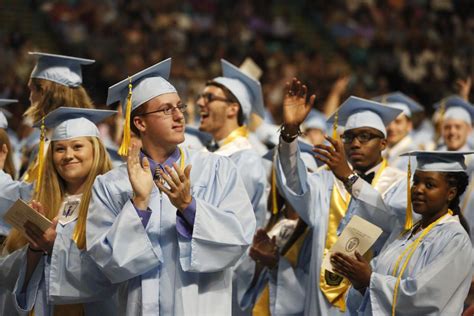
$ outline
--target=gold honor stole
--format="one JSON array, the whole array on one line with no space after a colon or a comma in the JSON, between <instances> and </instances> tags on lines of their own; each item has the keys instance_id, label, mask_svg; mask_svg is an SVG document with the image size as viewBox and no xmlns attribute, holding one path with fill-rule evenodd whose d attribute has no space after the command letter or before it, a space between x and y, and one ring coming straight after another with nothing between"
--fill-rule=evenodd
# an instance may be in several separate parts
<instances>
[{"instance_id":1,"label":"gold honor stole","mask_svg":"<svg viewBox=\"0 0 474 316\"><path fill-rule=\"evenodd\" d=\"M240 137L248 138L249 132L246 126L245 125L233 130L223 141L221 146L226 145L232 142L236 139Z\"/></svg>"},{"instance_id":2,"label":"gold honor stole","mask_svg":"<svg viewBox=\"0 0 474 316\"><path fill-rule=\"evenodd\" d=\"M264 289L262 293L259 297L252 311L252 316L271 316L270 309L270 302L269 289L269 285L267 284ZM289 262L294 269L297 264L297 260L302 246L307 235L310 229L306 229L304 233L300 236L288 250L284 256Z\"/></svg>"},{"instance_id":3,"label":"gold honor stole","mask_svg":"<svg viewBox=\"0 0 474 316\"><path fill-rule=\"evenodd\" d=\"M321 268L319 284L321 290L329 302L329 303L338 308L343 312L346 310L345 299L345 295L351 285L350 280ZM346 192L346 199L343 199L342 195L335 182L331 195L327 233L323 259L324 258L338 238L337 234L337 230L340 222L345 215L350 201L350 194ZM381 166L375 175L371 185L374 188L381 174L387 165L387 161L383 158Z\"/></svg>"}]
</instances>

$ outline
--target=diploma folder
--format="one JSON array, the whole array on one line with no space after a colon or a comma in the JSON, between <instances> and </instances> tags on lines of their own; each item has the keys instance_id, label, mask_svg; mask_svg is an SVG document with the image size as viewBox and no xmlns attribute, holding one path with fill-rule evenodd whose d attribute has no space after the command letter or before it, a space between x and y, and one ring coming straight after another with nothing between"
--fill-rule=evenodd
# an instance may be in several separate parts
<instances>
[{"instance_id":1,"label":"diploma folder","mask_svg":"<svg viewBox=\"0 0 474 316\"><path fill-rule=\"evenodd\" d=\"M13 227L23 232L25 231L24 224L29 221L36 225L40 230L44 232L51 226L52 222L41 214L36 211L27 204L27 203L20 199L18 199L10 208L3 217L4 221L9 224Z\"/></svg>"},{"instance_id":2,"label":"diploma folder","mask_svg":"<svg viewBox=\"0 0 474 316\"><path fill-rule=\"evenodd\" d=\"M362 255L364 255L376 241L383 231L382 229L366 220L356 215L354 215L344 229L336 242L326 254L322 264L322 268L334 273L330 259L331 255L337 252L339 252L349 256L355 257L355 251L358 251Z\"/></svg>"}]
</instances>

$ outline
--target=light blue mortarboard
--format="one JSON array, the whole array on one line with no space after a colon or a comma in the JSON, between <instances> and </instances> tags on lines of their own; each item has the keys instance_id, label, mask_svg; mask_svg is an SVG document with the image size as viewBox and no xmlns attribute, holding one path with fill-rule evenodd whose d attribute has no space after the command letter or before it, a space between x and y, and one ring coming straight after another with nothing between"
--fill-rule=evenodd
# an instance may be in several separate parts
<instances>
[{"instance_id":1,"label":"light blue mortarboard","mask_svg":"<svg viewBox=\"0 0 474 316\"><path fill-rule=\"evenodd\" d=\"M386 94L373 98L374 101L389 105L393 107L398 108L403 111L403 112L407 117L411 118L413 113L422 112L424 109L420 104L411 98L401 92L397 91L392 93Z\"/></svg>"},{"instance_id":2,"label":"light blue mortarboard","mask_svg":"<svg viewBox=\"0 0 474 316\"><path fill-rule=\"evenodd\" d=\"M402 111L402 110L377 102L353 96L350 96L328 120L328 124L334 124L336 116L338 120L337 124L344 126L346 131L347 130L364 127L370 127L379 130L386 138L386 126L398 116Z\"/></svg>"},{"instance_id":3,"label":"light blue mortarboard","mask_svg":"<svg viewBox=\"0 0 474 316\"><path fill-rule=\"evenodd\" d=\"M305 129L317 129L321 130L325 133L327 129L327 119L325 115L321 112L314 109L312 109L309 113L306 119L302 124Z\"/></svg>"},{"instance_id":4,"label":"light blue mortarboard","mask_svg":"<svg viewBox=\"0 0 474 316\"><path fill-rule=\"evenodd\" d=\"M403 154L400 156L415 156L417 160L417 170L424 171L449 172L466 172L465 155L474 154L474 151L412 151Z\"/></svg>"},{"instance_id":5,"label":"light blue mortarboard","mask_svg":"<svg viewBox=\"0 0 474 316\"><path fill-rule=\"evenodd\" d=\"M265 114L264 111L264 105L262 89L259 81L256 80L245 73L237 67L222 58L221 63L223 74L223 76L215 78L212 81L216 82L224 86L236 97L240 104L245 119L247 120L252 112L254 112L263 118Z\"/></svg>"},{"instance_id":6,"label":"light blue mortarboard","mask_svg":"<svg viewBox=\"0 0 474 316\"><path fill-rule=\"evenodd\" d=\"M0 128L5 129L9 126L8 125L7 117L11 117L11 113L2 107L13 103L17 103L19 101L15 99L0 99Z\"/></svg>"},{"instance_id":7,"label":"light blue mortarboard","mask_svg":"<svg viewBox=\"0 0 474 316\"><path fill-rule=\"evenodd\" d=\"M158 63L135 74L130 77L132 85L132 103L131 112L148 101L160 95L168 93L177 93L175 87L167 81L169 77L171 68L171 57ZM124 117L126 114L126 100L129 90L129 78L127 78L108 88L107 105L109 105L120 100L121 102Z\"/></svg>"},{"instance_id":8,"label":"light blue mortarboard","mask_svg":"<svg viewBox=\"0 0 474 316\"><path fill-rule=\"evenodd\" d=\"M34 52L29 52L30 55L38 56L38 60L36 65L32 72L30 77L48 80L69 87L79 87L82 83L82 71L81 66L91 64L95 62L95 60L46 53Z\"/></svg>"},{"instance_id":9,"label":"light blue mortarboard","mask_svg":"<svg viewBox=\"0 0 474 316\"><path fill-rule=\"evenodd\" d=\"M46 115L44 119L44 125L49 128L54 128L51 140L53 141L66 140L78 137L100 137L100 134L96 124L108 117L117 113L118 111L67 107L60 107ZM33 125L37 127L41 126L41 122L38 122Z\"/></svg>"},{"instance_id":10,"label":"light blue mortarboard","mask_svg":"<svg viewBox=\"0 0 474 316\"><path fill-rule=\"evenodd\" d=\"M474 119L474 106L467 101L463 99L457 95L454 95L447 97L436 103L435 102L434 108L439 109L443 107L445 111L443 115L443 120L454 119L461 120L471 125Z\"/></svg>"}]
</instances>

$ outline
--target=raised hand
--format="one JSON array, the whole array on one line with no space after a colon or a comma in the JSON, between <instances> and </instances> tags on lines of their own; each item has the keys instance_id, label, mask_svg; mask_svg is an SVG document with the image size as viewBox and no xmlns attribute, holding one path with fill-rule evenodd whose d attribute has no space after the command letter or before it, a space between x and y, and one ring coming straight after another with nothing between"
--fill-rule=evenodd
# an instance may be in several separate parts
<instances>
[{"instance_id":1,"label":"raised hand","mask_svg":"<svg viewBox=\"0 0 474 316\"><path fill-rule=\"evenodd\" d=\"M176 163L173 163L174 170L169 167L170 166L165 166L166 174L163 170L159 170L161 178L166 182L164 183L157 181L155 182L159 189L163 192L169 197L170 201L178 210L182 212L189 206L192 201L191 191L190 189L191 185L190 180L191 164L185 167L184 171L180 169ZM168 187L164 184L167 183Z\"/></svg>"},{"instance_id":2,"label":"raised hand","mask_svg":"<svg viewBox=\"0 0 474 316\"><path fill-rule=\"evenodd\" d=\"M139 147L135 144L131 144L133 145L129 149L129 153L127 159L127 168L129 179L131 183L134 194L133 200L133 204L138 208L143 210L147 209L149 204L150 194L153 188L153 178L150 170L150 166L147 157L142 158L142 163L140 163Z\"/></svg>"},{"instance_id":3,"label":"raised hand","mask_svg":"<svg viewBox=\"0 0 474 316\"><path fill-rule=\"evenodd\" d=\"M57 233L56 232L56 227L58 222L58 218L54 218L51 225L47 230L43 232L40 228L31 222L27 221L24 226L26 234L29 240L30 246L31 249L37 251L41 250L51 255L53 248ZM44 216L45 216L44 208L40 202L34 200L29 204L33 209Z\"/></svg>"},{"instance_id":4,"label":"raised hand","mask_svg":"<svg viewBox=\"0 0 474 316\"><path fill-rule=\"evenodd\" d=\"M349 279L351 282L354 288L360 291L368 287L370 283L370 279L372 272L370 265L366 259L360 254L356 250L355 254L355 258L337 252L331 256L330 260L332 265L335 272Z\"/></svg>"},{"instance_id":5,"label":"raised hand","mask_svg":"<svg viewBox=\"0 0 474 316\"><path fill-rule=\"evenodd\" d=\"M341 141L337 139L334 139L326 135L325 138L329 141L331 145L321 144L314 146L313 150L317 155L315 156L323 162L327 164L337 178L342 181L346 179L352 172L351 168L350 168L345 155L344 147Z\"/></svg>"},{"instance_id":6,"label":"raised hand","mask_svg":"<svg viewBox=\"0 0 474 316\"><path fill-rule=\"evenodd\" d=\"M459 95L465 100L469 102L469 96L472 84L472 80L469 76L466 80L460 79L457 80L456 83L458 86L459 91Z\"/></svg>"},{"instance_id":7,"label":"raised hand","mask_svg":"<svg viewBox=\"0 0 474 316\"><path fill-rule=\"evenodd\" d=\"M315 95L313 95L309 98L309 102L307 102L307 87L294 77L291 82L287 82L285 85L285 92L283 102L283 119L285 127L290 128L294 128L297 130L299 126L305 119L313 106L315 99Z\"/></svg>"},{"instance_id":8,"label":"raised hand","mask_svg":"<svg viewBox=\"0 0 474 316\"><path fill-rule=\"evenodd\" d=\"M266 230L259 228L254 236L253 243L249 251L249 254L252 259L257 262L257 264L265 266L269 268L274 268L278 264L279 258L279 251L276 245L275 236L271 240L265 231Z\"/></svg>"},{"instance_id":9,"label":"raised hand","mask_svg":"<svg viewBox=\"0 0 474 316\"><path fill-rule=\"evenodd\" d=\"M6 144L2 144L1 148L0 149L0 170L2 170L4 169L5 163L7 156L8 152L8 148Z\"/></svg>"}]
</instances>

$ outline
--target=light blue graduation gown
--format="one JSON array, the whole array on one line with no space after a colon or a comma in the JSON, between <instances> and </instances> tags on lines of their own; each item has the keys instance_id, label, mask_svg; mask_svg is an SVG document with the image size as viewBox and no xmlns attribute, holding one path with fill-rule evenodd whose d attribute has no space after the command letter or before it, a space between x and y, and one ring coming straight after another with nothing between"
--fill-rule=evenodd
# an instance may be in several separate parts
<instances>
[{"instance_id":1,"label":"light blue graduation gown","mask_svg":"<svg viewBox=\"0 0 474 316\"><path fill-rule=\"evenodd\" d=\"M26 246L6 255L0 256L0 315L11 316L22 315L16 310L17 305L13 293L20 269L24 265L27 248Z\"/></svg>"},{"instance_id":2,"label":"light blue graduation gown","mask_svg":"<svg viewBox=\"0 0 474 316\"><path fill-rule=\"evenodd\" d=\"M309 291L308 286L312 286L306 281L310 272L310 265L312 233L311 230L307 235L299 252L297 262L295 268L284 256L280 256L278 267L274 270L270 270L265 267L261 272L255 285L250 287L252 281L254 277L256 262L247 255L235 270L236 280L239 291L237 294L241 308L246 309L253 307L267 284L269 287L270 309L272 315L303 315L304 311L306 291Z\"/></svg>"},{"instance_id":3,"label":"light blue graduation gown","mask_svg":"<svg viewBox=\"0 0 474 316\"><path fill-rule=\"evenodd\" d=\"M469 290L473 273L472 267L474 258L471 242L467 233L461 225L457 216L451 216L441 221L428 233L414 252L402 277L398 291L396 309L397 315L460 315L462 311L464 302ZM386 246L382 252L371 261L372 271L370 283L363 297L356 289L350 289L347 301L350 315L390 315L392 306L394 289L397 277L392 276L395 263L402 251L416 240L422 232L422 230L410 239L408 234L401 236Z\"/></svg>"},{"instance_id":4,"label":"light blue graduation gown","mask_svg":"<svg viewBox=\"0 0 474 316\"><path fill-rule=\"evenodd\" d=\"M128 282L128 289L120 301L127 315L229 315L231 310L232 267L242 255L252 240L255 230L255 217L244 186L235 166L230 159L209 153L192 151L185 149L185 165L191 164L191 187L192 195L196 202L196 210L192 236L190 240L176 231L177 211L165 194L161 194L155 185L152 190L149 207L152 213L147 226L144 227L132 202L133 191L127 175L126 165L121 166L96 179L93 189L92 203L89 210L87 226L87 247L90 254L113 283Z\"/></svg>"},{"instance_id":5,"label":"light blue graduation gown","mask_svg":"<svg viewBox=\"0 0 474 316\"><path fill-rule=\"evenodd\" d=\"M8 235L11 229L11 226L3 221L3 217L8 210L17 200L21 198L25 201L29 201L32 195L33 185L25 182L15 181L12 179L10 175L6 173L2 170L0 170L0 235Z\"/></svg>"},{"instance_id":6,"label":"light blue graduation gown","mask_svg":"<svg viewBox=\"0 0 474 316\"><path fill-rule=\"evenodd\" d=\"M116 303L113 296L115 289L110 282L85 252L78 249L72 237L76 221L64 225L58 224L57 229L57 235L51 256L44 256L38 265L29 283L25 298L26 302L17 307L20 312L25 312L35 307L35 315L51 315L54 304L67 304L84 303L86 315L116 314ZM1 171L0 176L0 208L5 212L19 197L28 202L32 195L33 186L24 182L12 180L10 176ZM5 261L13 262L13 257L20 270L11 276L16 282L14 288L8 287L9 291L13 291L13 296L18 298L22 288L26 271L26 251L17 251L7 255ZM4 293L7 297L12 295L9 293ZM8 298L8 305L13 303ZM5 273L0 265L1 273Z\"/></svg>"},{"instance_id":7,"label":"light blue graduation gown","mask_svg":"<svg viewBox=\"0 0 474 316\"><path fill-rule=\"evenodd\" d=\"M58 223L56 238L51 256L43 256L28 284L25 294L21 293L26 273L26 264L21 268L14 291L18 304L18 308L23 311L31 311L34 307L35 315L53 315L54 305L83 303L85 315L95 316L112 315L117 314L118 306L115 295L117 287L109 281L86 252L78 249L76 243L71 239L77 220L63 226ZM26 255L23 262L26 262Z\"/></svg>"},{"instance_id":8,"label":"light blue graduation gown","mask_svg":"<svg viewBox=\"0 0 474 316\"><path fill-rule=\"evenodd\" d=\"M243 181L254 211L257 223L257 227L263 227L266 225L267 217L267 204L269 184L268 183L266 173L261 155L257 154L248 139L243 137L237 137L234 141L222 146L214 152L215 154L229 157L234 162L237 167L239 174Z\"/></svg>"},{"instance_id":9,"label":"light blue graduation gown","mask_svg":"<svg viewBox=\"0 0 474 316\"><path fill-rule=\"evenodd\" d=\"M331 170L321 169L313 173L308 173L300 156L300 152L298 148L280 141L277 159L277 181L278 189L290 203L300 216L313 230L310 271L307 279L304 315L342 315L339 309L331 305L319 288L320 272L325 246L327 234L331 193L336 180ZM363 191L369 193L361 197L373 200L382 199L383 195L397 186L398 181L406 177L402 172L394 168L387 167L382 173L377 184L378 190L374 189L369 183L359 179L362 184ZM358 212L358 205L354 205L352 198L345 216L339 225L338 233L339 235L352 216ZM406 204L406 194L401 196L397 195L393 198ZM381 248L383 242L376 247L376 251ZM339 182L338 186L345 190ZM290 159L293 155L296 159Z\"/></svg>"}]
</instances>

